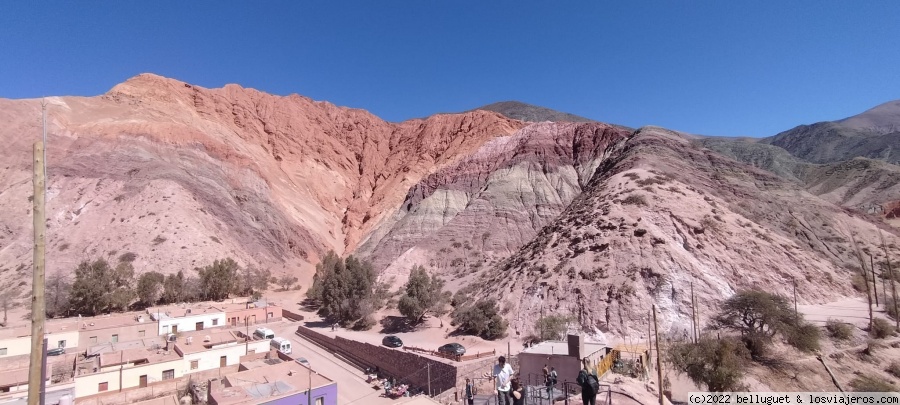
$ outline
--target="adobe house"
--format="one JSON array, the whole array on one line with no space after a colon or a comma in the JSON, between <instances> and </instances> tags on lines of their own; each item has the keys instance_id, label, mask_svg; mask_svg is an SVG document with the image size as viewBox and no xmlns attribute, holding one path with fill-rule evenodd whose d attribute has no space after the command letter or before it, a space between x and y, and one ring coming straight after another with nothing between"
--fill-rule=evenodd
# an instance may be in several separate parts
<instances>
[{"instance_id":1,"label":"adobe house","mask_svg":"<svg viewBox=\"0 0 900 405\"><path fill-rule=\"evenodd\" d=\"M558 375L556 388L562 390L564 381L574 382L582 366L582 359L588 359L594 367L613 349L602 343L586 343L582 335L568 335L566 341L545 341L527 348L522 352L518 354L519 364L519 376L526 385L540 386L544 384L542 370L545 364L549 367L554 367Z\"/></svg>"}]
</instances>

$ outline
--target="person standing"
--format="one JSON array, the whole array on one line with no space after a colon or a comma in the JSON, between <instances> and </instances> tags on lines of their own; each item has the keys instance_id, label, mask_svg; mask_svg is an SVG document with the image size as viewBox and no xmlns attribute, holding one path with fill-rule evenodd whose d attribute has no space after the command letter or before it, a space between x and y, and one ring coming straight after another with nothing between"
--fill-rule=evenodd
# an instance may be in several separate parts
<instances>
[{"instance_id":1,"label":"person standing","mask_svg":"<svg viewBox=\"0 0 900 405\"><path fill-rule=\"evenodd\" d=\"M493 372L492 374L495 381L498 401L497 402L498 405L510 405L510 396L509 392L511 388L511 381L514 372L511 366L507 363L504 356L499 356L498 363L493 368Z\"/></svg>"},{"instance_id":2,"label":"person standing","mask_svg":"<svg viewBox=\"0 0 900 405\"><path fill-rule=\"evenodd\" d=\"M512 400L512 405L524 405L525 402L524 388L517 377L511 381L511 385L510 396Z\"/></svg>"},{"instance_id":3,"label":"person standing","mask_svg":"<svg viewBox=\"0 0 900 405\"><path fill-rule=\"evenodd\" d=\"M596 405L596 396L599 390L599 380L595 371L591 369L589 360L586 357L583 361L583 368L579 373L576 382L581 388L583 405Z\"/></svg>"},{"instance_id":4,"label":"person standing","mask_svg":"<svg viewBox=\"0 0 900 405\"><path fill-rule=\"evenodd\" d=\"M552 400L553 394L553 389L557 383L557 379L558 375L555 369L555 367L551 367L547 379L546 384L547 388L548 398Z\"/></svg>"},{"instance_id":5,"label":"person standing","mask_svg":"<svg viewBox=\"0 0 900 405\"><path fill-rule=\"evenodd\" d=\"M466 378L465 393L464 397L467 405L474 405L474 385L469 378Z\"/></svg>"}]
</instances>

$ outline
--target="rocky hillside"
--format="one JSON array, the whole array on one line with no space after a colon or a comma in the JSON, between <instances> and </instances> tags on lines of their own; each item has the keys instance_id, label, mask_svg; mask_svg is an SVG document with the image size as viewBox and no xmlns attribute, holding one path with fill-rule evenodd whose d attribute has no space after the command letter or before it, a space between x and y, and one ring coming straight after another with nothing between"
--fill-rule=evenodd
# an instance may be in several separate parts
<instances>
[{"instance_id":1,"label":"rocky hillside","mask_svg":"<svg viewBox=\"0 0 900 405\"><path fill-rule=\"evenodd\" d=\"M278 97L231 84L220 89L207 89L145 73L131 79L97 98L61 97L48 99L48 271L69 271L82 259L132 252L137 254L136 270L172 272L211 262L214 258L231 256L243 263L306 274L319 255L329 249L348 253L387 214L399 207L409 188L431 172L468 154L492 138L510 134L525 125L494 113L479 111L390 124L362 110L344 108L298 96ZM0 274L30 281L27 270L31 265L31 147L40 134L40 100L0 100L0 140L4 145L0 179L0 241Z\"/></svg>"},{"instance_id":2,"label":"rocky hillside","mask_svg":"<svg viewBox=\"0 0 900 405\"><path fill-rule=\"evenodd\" d=\"M881 254L875 250L876 228L868 218L841 208L803 190L795 183L697 147L681 134L659 128L643 128L625 142L620 152L599 167L583 192L551 223L544 227L533 240L493 269L480 275L478 284L487 286L482 294L503 299L517 333L527 335L540 312L569 315L598 334L629 332L634 338L646 330L647 312L652 303L659 305L664 324L674 329L689 329L690 286L693 281L702 310L708 316L721 300L739 289L752 287L788 294L796 279L801 302L821 302L853 294L849 281L854 259L851 255L850 234L855 234L878 261ZM888 234L894 254L898 252L896 236Z\"/></svg>"},{"instance_id":3,"label":"rocky hillside","mask_svg":"<svg viewBox=\"0 0 900 405\"><path fill-rule=\"evenodd\" d=\"M822 302L853 294L849 282L849 236L854 232L878 258L876 227L882 227L896 250L895 230L864 211L900 214L896 166L867 158L827 163L808 162L770 142L713 142L651 126L637 131L597 122L576 122L512 104L526 115L479 110L390 124L363 110L345 108L295 95L279 97L234 85L212 90L145 73L97 97L48 98L48 271L69 273L81 259L134 253L136 270L171 272L193 268L226 256L279 273L297 274L306 285L321 254L328 250L370 258L385 279L401 284L414 264L421 264L442 275L453 290L468 286L475 295L499 298L515 333L526 335L541 312L573 315L573 325L600 333L644 330L644 315L650 303L659 303L667 326L684 327L688 285L694 281L703 308L707 310L739 288L758 287L785 293L795 278L802 302ZM31 146L40 134L40 100L0 100L0 205L0 275L27 289L31 264Z\"/></svg>"},{"instance_id":4,"label":"rocky hillside","mask_svg":"<svg viewBox=\"0 0 900 405\"><path fill-rule=\"evenodd\" d=\"M547 121L554 122L594 122L594 120L568 113L558 111L543 107L533 105L516 101L503 101L480 107L472 111L480 110L496 112L509 118L527 122L543 122Z\"/></svg>"}]
</instances>

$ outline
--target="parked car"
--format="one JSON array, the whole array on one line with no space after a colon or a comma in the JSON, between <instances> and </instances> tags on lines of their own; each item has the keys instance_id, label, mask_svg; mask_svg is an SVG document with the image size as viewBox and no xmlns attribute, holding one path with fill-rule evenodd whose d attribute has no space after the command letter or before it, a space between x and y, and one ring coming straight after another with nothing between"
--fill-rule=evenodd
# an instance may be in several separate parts
<instances>
[{"instance_id":1,"label":"parked car","mask_svg":"<svg viewBox=\"0 0 900 405\"><path fill-rule=\"evenodd\" d=\"M404 345L401 339L396 336L392 335L390 335L383 338L382 343L385 346L393 348L398 348Z\"/></svg>"},{"instance_id":2,"label":"parked car","mask_svg":"<svg viewBox=\"0 0 900 405\"><path fill-rule=\"evenodd\" d=\"M310 367L308 360L303 357L299 357L294 361L301 365L308 367Z\"/></svg>"},{"instance_id":3,"label":"parked car","mask_svg":"<svg viewBox=\"0 0 900 405\"><path fill-rule=\"evenodd\" d=\"M65 348L53 348L55 349L50 349L47 351L47 355L50 356L57 356L65 354Z\"/></svg>"},{"instance_id":4,"label":"parked car","mask_svg":"<svg viewBox=\"0 0 900 405\"><path fill-rule=\"evenodd\" d=\"M438 348L438 352L443 354L452 355L457 355L461 356L465 354L465 347L458 343L448 343Z\"/></svg>"}]
</instances>

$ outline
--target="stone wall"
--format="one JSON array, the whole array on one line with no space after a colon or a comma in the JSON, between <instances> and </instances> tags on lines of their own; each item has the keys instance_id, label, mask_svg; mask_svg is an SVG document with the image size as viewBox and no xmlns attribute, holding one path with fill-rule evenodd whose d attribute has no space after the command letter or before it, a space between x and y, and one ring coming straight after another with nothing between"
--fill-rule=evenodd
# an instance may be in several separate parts
<instances>
[{"instance_id":1,"label":"stone wall","mask_svg":"<svg viewBox=\"0 0 900 405\"><path fill-rule=\"evenodd\" d=\"M429 367L431 391L435 393L442 392L457 386L458 371L457 366L449 364L412 353L354 341L340 337L332 338L318 333L303 326L298 326L297 334L310 340L331 351L336 352L361 368L378 366L382 374L396 378L398 383L409 384L412 389L419 389L428 390L429 376Z\"/></svg>"}]
</instances>

